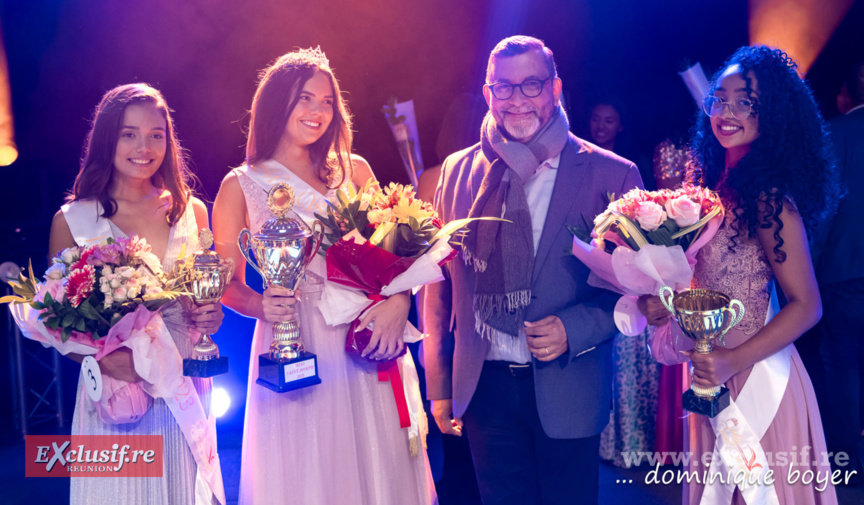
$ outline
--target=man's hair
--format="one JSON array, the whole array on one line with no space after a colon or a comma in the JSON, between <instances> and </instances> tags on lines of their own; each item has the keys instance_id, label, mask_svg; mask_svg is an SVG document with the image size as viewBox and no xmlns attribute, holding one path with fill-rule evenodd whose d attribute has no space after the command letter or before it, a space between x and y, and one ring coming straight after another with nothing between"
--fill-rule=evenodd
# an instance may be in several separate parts
<instances>
[{"instance_id":1,"label":"man's hair","mask_svg":"<svg viewBox=\"0 0 864 505\"><path fill-rule=\"evenodd\" d=\"M506 38L499 42L491 51L487 65L486 78L488 81L490 75L494 59L498 57L513 57L531 51L540 51L544 58L547 69L549 73L549 77L557 77L557 72L552 50L545 46L543 41L533 37L518 35Z\"/></svg>"},{"instance_id":2,"label":"man's hair","mask_svg":"<svg viewBox=\"0 0 864 505\"><path fill-rule=\"evenodd\" d=\"M851 101L853 107L864 104L864 75L862 75L862 70L864 70L864 61L860 61L851 68L845 78L844 83L849 94Z\"/></svg>"}]
</instances>

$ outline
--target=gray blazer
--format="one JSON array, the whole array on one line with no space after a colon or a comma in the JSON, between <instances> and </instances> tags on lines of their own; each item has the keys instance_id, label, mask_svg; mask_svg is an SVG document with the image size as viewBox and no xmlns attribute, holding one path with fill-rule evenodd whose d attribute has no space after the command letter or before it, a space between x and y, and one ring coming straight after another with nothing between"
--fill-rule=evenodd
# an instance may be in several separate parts
<instances>
[{"instance_id":1,"label":"gray blazer","mask_svg":"<svg viewBox=\"0 0 864 505\"><path fill-rule=\"evenodd\" d=\"M582 226L584 217L589 224L606 208L608 194L620 195L635 187L642 187L641 177L634 164L572 135L562 153L548 212L536 255L532 285L533 300L526 310L525 319L533 322L554 313L560 318L567 332L569 352L551 362L533 361L537 406L544 431L552 438L582 438L598 434L608 423L611 400L612 359L612 339L616 332L611 312L619 295L587 285L589 270L569 252L573 238L566 225ZM428 399L453 399L455 418L463 415L475 391L489 344L475 333L472 304L475 279L474 270L466 266L460 254L448 264L449 280L428 287L424 326L430 335L424 342ZM437 210L444 222L467 217L481 179L470 177L472 162L483 155L479 144L450 156L444 161L435 200Z\"/></svg>"}]
</instances>

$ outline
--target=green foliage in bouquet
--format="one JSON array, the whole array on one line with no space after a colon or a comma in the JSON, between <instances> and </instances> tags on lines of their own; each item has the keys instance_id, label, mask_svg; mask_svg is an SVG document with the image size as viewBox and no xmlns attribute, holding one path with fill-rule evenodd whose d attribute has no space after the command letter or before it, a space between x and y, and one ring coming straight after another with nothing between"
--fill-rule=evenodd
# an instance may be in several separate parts
<instances>
[{"instance_id":1,"label":"green foliage in bouquet","mask_svg":"<svg viewBox=\"0 0 864 505\"><path fill-rule=\"evenodd\" d=\"M33 272L32 263L28 265L27 275L20 271L18 279L9 283L16 295L0 298L0 303L25 303L40 312L39 318L49 330L60 332L62 341L66 342L74 332L87 333L95 340L104 337L123 316L132 312L140 305L151 311L156 311L169 302L189 294L162 272L160 263L143 239L135 238L118 240L110 239L103 243L83 248L73 247L60 252L46 273L44 282L40 283ZM41 302L36 296L44 292Z\"/></svg>"},{"instance_id":2,"label":"green foliage in bouquet","mask_svg":"<svg viewBox=\"0 0 864 505\"><path fill-rule=\"evenodd\" d=\"M314 214L326 227L325 240L321 247L322 254L328 247L352 232L358 233L372 244L402 257L415 258L425 253L442 237L451 236L451 243L458 244L472 219L457 220L446 224L442 223L429 203L417 199L412 186L392 183L383 189L374 180L370 180L358 191L350 186L345 190L337 190L337 202L328 207L326 216Z\"/></svg>"},{"instance_id":3,"label":"green foliage in bouquet","mask_svg":"<svg viewBox=\"0 0 864 505\"><path fill-rule=\"evenodd\" d=\"M606 210L594 219L594 236L603 238L607 232L613 232L630 248L636 251L648 244L669 247L679 245L685 251L698 239L708 222L717 217L723 215L724 209L719 197L713 192L704 188L685 185L673 191L665 189L651 192L635 189L617 199L614 194L608 196L610 202Z\"/></svg>"}]
</instances>

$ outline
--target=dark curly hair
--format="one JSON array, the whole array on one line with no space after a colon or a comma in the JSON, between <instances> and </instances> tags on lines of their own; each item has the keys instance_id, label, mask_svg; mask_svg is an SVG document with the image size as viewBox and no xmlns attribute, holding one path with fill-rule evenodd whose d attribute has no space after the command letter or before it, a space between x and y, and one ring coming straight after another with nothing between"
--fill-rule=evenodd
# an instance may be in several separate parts
<instances>
[{"instance_id":1,"label":"dark curly hair","mask_svg":"<svg viewBox=\"0 0 864 505\"><path fill-rule=\"evenodd\" d=\"M734 248L742 232L754 237L757 227L768 229L776 225L774 255L776 261L782 263L786 258L780 233L783 226L780 216L785 204L800 214L809 238L813 240L817 227L832 215L843 192L827 129L809 88L797 73L797 65L784 51L760 45L739 48L713 77L710 93L714 92L722 74L728 67L736 64L741 67L749 99L755 103L753 113L758 114L759 136L752 142L750 151L727 173L725 165L725 150L715 138L708 115L700 113L692 133L691 148L695 163L688 178L691 182L716 189L724 200L734 205L736 231L730 248ZM758 98L753 94L751 74L756 79L759 92Z\"/></svg>"}]
</instances>

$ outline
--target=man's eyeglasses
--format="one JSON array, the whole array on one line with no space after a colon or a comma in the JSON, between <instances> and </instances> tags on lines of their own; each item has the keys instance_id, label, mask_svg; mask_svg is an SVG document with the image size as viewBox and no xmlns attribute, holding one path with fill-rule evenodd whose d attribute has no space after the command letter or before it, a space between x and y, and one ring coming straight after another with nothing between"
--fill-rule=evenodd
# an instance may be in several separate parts
<instances>
[{"instance_id":1,"label":"man's eyeglasses","mask_svg":"<svg viewBox=\"0 0 864 505\"><path fill-rule=\"evenodd\" d=\"M520 84L498 83L486 84L495 98L499 100L506 100L511 98L514 92L515 88L519 88L521 93L528 98L534 98L538 96L542 93L545 82L553 78L551 76L543 80L537 79L527 79Z\"/></svg>"},{"instance_id":2,"label":"man's eyeglasses","mask_svg":"<svg viewBox=\"0 0 864 505\"><path fill-rule=\"evenodd\" d=\"M715 96L707 96L703 102L703 111L710 117L715 117L721 114L724 108L728 106L731 114L735 119L742 120L747 119L750 115L754 113L755 106L754 102L748 99L740 99L729 102L723 100Z\"/></svg>"}]
</instances>

